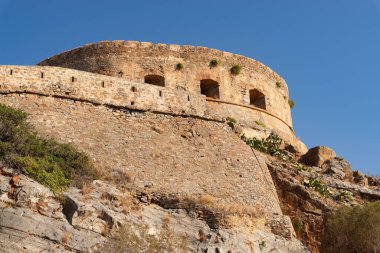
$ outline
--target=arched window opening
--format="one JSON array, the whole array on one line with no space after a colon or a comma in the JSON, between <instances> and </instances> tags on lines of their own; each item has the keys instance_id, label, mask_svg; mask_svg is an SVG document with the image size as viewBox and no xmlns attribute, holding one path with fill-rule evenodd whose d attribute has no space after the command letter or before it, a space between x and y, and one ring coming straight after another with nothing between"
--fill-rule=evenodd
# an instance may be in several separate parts
<instances>
[{"instance_id":1,"label":"arched window opening","mask_svg":"<svg viewBox=\"0 0 380 253\"><path fill-rule=\"evenodd\" d=\"M164 87L165 85L165 78L163 76L157 75L146 75L144 78L144 82L150 84Z\"/></svg>"},{"instance_id":2,"label":"arched window opening","mask_svg":"<svg viewBox=\"0 0 380 253\"><path fill-rule=\"evenodd\" d=\"M265 95L261 92L256 89L254 89L249 91L250 101L250 105L252 105L262 109L266 109L266 102Z\"/></svg>"},{"instance_id":3,"label":"arched window opening","mask_svg":"<svg viewBox=\"0 0 380 253\"><path fill-rule=\"evenodd\" d=\"M215 99L219 99L219 83L213 80L209 79L205 79L200 81L201 94L205 95L207 97L213 98Z\"/></svg>"}]
</instances>

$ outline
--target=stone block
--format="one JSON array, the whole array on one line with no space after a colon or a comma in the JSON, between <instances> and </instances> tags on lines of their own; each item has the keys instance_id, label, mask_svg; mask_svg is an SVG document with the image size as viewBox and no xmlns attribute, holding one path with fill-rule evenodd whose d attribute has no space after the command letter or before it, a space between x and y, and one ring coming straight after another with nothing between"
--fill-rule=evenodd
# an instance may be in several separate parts
<instances>
[{"instance_id":1,"label":"stone block","mask_svg":"<svg viewBox=\"0 0 380 253\"><path fill-rule=\"evenodd\" d=\"M311 166L321 167L325 161L336 157L336 155L335 151L330 148L323 146L316 146L318 147L311 148L306 154L301 157L300 162L306 165Z\"/></svg>"}]
</instances>

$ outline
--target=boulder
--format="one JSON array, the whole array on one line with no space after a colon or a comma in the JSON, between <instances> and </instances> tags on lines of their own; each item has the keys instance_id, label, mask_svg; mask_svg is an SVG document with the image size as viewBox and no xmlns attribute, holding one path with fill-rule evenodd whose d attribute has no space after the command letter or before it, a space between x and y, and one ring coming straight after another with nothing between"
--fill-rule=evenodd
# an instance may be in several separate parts
<instances>
[{"instance_id":1,"label":"boulder","mask_svg":"<svg viewBox=\"0 0 380 253\"><path fill-rule=\"evenodd\" d=\"M352 182L353 180L353 171L351 165L346 161L342 158L337 157L327 160L323 163L322 168L323 173L329 174L334 178L336 178L342 180L346 180Z\"/></svg>"},{"instance_id":2,"label":"boulder","mask_svg":"<svg viewBox=\"0 0 380 253\"><path fill-rule=\"evenodd\" d=\"M362 173L359 171L355 171L353 172L354 182L357 184L363 186L368 186L368 180L366 176Z\"/></svg>"},{"instance_id":3,"label":"boulder","mask_svg":"<svg viewBox=\"0 0 380 253\"><path fill-rule=\"evenodd\" d=\"M318 146L308 150L308 152L300 158L300 162L306 165L311 166L321 167L324 163L326 161L330 159L332 159L336 157L336 155L335 151L330 148L323 146Z\"/></svg>"}]
</instances>

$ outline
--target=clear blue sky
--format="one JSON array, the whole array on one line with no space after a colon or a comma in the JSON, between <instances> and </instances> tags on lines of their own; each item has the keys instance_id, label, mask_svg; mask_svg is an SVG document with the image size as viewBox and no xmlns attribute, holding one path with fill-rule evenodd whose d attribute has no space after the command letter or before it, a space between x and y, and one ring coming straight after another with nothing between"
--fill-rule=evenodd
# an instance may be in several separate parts
<instances>
[{"instance_id":1,"label":"clear blue sky","mask_svg":"<svg viewBox=\"0 0 380 253\"><path fill-rule=\"evenodd\" d=\"M103 40L134 40L161 43L200 45L241 54L258 60L269 66L285 78L289 86L291 96L297 104L293 110L293 122L297 135L310 147L318 145L330 146L341 156L347 159L355 169L374 174L380 174L379 128L380 122L380 49L380 0L227 0L161 0L109 0L105 1L95 0L0 0L0 64L32 65L54 54L92 42Z\"/></svg>"}]
</instances>

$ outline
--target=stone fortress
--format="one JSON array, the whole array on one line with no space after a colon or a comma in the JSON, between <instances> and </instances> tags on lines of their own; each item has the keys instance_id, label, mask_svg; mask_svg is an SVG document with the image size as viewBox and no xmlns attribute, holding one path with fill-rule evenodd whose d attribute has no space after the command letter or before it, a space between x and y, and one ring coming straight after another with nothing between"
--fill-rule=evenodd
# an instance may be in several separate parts
<instances>
[{"instance_id":1,"label":"stone fortress","mask_svg":"<svg viewBox=\"0 0 380 253\"><path fill-rule=\"evenodd\" d=\"M192 196L212 196L218 205L254 208L257 212L257 219L245 225L258 231L251 234L256 242L273 235L273 245L278 246L277 239L286 243L294 243L295 236L290 218L282 213L279 199L264 155L252 150L239 139L236 132L252 136L264 137L273 131L280 135L285 142L294 148L291 152L306 153L307 147L296 138L292 128L291 109L288 103L289 96L287 84L280 76L259 62L242 56L203 47L170 45L128 41L108 41L87 45L52 57L43 61L36 66L0 66L0 103L24 110L29 115L28 120L40 135L65 143L70 143L90 156L97 168L112 180L119 180L136 192L142 203L152 203L168 209L183 209L183 202L175 200ZM231 224L216 213L204 209L190 214L208 225L210 229L239 227L241 223ZM233 131L225 123L228 118L236 120ZM125 174L133 175L133 180L125 180Z\"/></svg>"},{"instance_id":2,"label":"stone fortress","mask_svg":"<svg viewBox=\"0 0 380 253\"><path fill-rule=\"evenodd\" d=\"M292 126L291 109L288 103L289 95L287 84L280 76L261 63L243 56L202 47L171 45L129 41L102 41L71 50L57 55L43 61L36 66L27 67L13 66L1 66L0 71L2 84L0 88L1 93L12 92L20 92L65 98L128 109L198 117L210 120L223 121L229 116L242 125L247 135L251 133L248 129L263 127L268 131L276 131L285 141L303 153L307 148L296 138ZM231 73L234 66L241 69L240 73Z\"/></svg>"}]
</instances>

